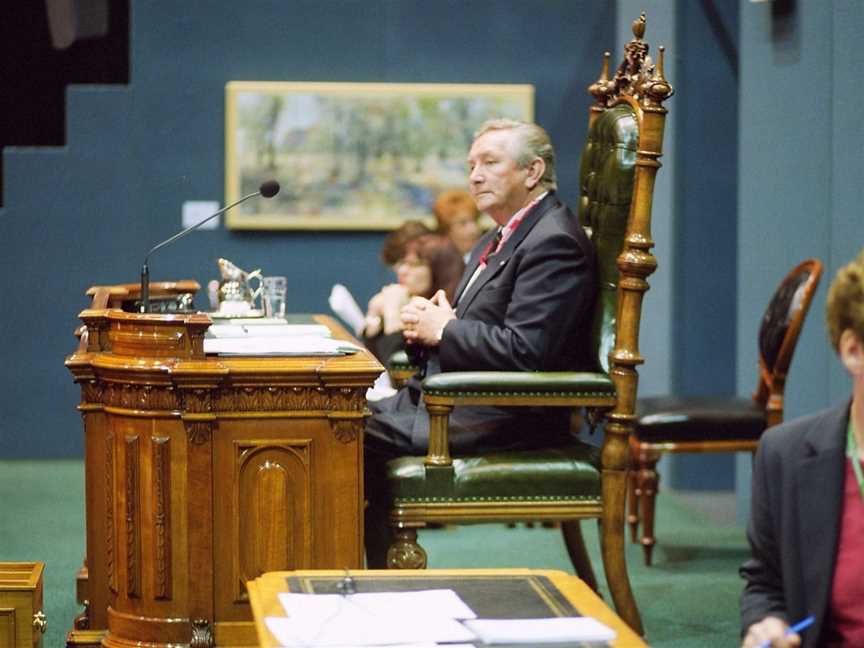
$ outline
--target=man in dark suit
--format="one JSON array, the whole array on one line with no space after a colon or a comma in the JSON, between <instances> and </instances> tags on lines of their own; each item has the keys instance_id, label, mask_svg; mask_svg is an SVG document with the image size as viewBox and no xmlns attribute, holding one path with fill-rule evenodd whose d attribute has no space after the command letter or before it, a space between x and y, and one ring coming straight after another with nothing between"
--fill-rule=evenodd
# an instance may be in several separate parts
<instances>
[{"instance_id":1,"label":"man in dark suit","mask_svg":"<svg viewBox=\"0 0 864 648\"><path fill-rule=\"evenodd\" d=\"M426 376L443 371L478 370L573 370L594 368L589 355L590 321L597 288L593 249L574 214L556 197L555 154L546 132L538 125L497 119L482 126L469 151L469 189L478 207L500 225L477 242L456 292L453 306L440 291L432 299L414 298L403 310L404 336L411 347L423 350ZM370 566L383 566L388 534L383 463L395 456L427 452L430 422L422 401L419 379L415 378L394 397L370 404L373 411L366 433L367 555ZM455 453L500 448L535 447L558 443L568 435L569 412L563 409L467 407L456 407L450 417L451 450Z\"/></svg>"},{"instance_id":2,"label":"man in dark suit","mask_svg":"<svg viewBox=\"0 0 864 648\"><path fill-rule=\"evenodd\" d=\"M864 253L840 271L828 292L827 318L831 341L854 383L852 400L818 414L769 429L762 438L754 465L751 514L747 533L753 556L739 570L747 582L741 600L743 647L752 648L765 642L776 648L799 646L864 646L864 480L860 463L864 460ZM789 632L789 626L812 615L814 624L799 634Z\"/></svg>"}]
</instances>

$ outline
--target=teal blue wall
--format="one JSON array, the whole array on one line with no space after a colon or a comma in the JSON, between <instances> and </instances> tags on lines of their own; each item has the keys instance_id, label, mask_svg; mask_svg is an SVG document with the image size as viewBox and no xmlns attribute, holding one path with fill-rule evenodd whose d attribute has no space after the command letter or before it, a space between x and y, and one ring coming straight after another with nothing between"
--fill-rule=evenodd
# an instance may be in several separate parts
<instances>
[{"instance_id":1,"label":"teal blue wall","mask_svg":"<svg viewBox=\"0 0 864 648\"><path fill-rule=\"evenodd\" d=\"M783 31L771 11L790 2L738 3L652 0L582 1L329 1L186 2L181 13L173 4L132 1L131 83L124 87L75 86L68 91L66 147L4 150L5 208L0 212L3 288L0 457L75 456L81 453L81 424L74 408L79 393L61 363L74 346L72 334L90 284L135 281L145 250L177 230L183 201L223 199L224 84L231 79L251 80L533 83L537 91L537 120L552 132L561 154L561 192L572 203L588 98L583 89L597 77L600 51L619 48L630 37L629 24L642 9L648 10L648 42L668 46L667 76L675 86L654 205L656 253L660 264L646 297L641 350L647 359L639 387L645 395L675 391L749 394L755 382L755 335L762 309L781 275L804 256L819 255L832 272L862 245L862 136L860 71L864 66L858 42L864 21L861 2L795 3L791 28ZM327 311L326 296L333 282L346 282L362 303L388 276L376 261L382 233L236 232L220 230L196 233L152 258L153 280L189 277L204 283L216 275L215 257L289 276L289 307L295 311ZM826 405L848 393L848 383L825 346L822 319L826 278L804 331L787 390L787 411L793 416ZM696 487L728 482L734 470L722 459L717 463L664 467L664 483ZM707 11L714 6L738 46L738 82ZM749 463L738 474L744 493Z\"/></svg>"},{"instance_id":2,"label":"teal blue wall","mask_svg":"<svg viewBox=\"0 0 864 648\"><path fill-rule=\"evenodd\" d=\"M0 213L4 313L0 325L4 351L0 382L0 457L75 456L81 453L81 422L75 408L79 394L62 362L73 347L78 312L88 304L82 293L91 284L136 281L145 251L177 230L184 200L222 200L224 181L224 86L228 80L502 83L530 83L536 87L536 119L549 130L559 149L562 193L571 203L577 193L578 161L590 98L584 90L599 74L602 51L614 49L614 3L584 1L448 0L325 0L190 1L181 4L141 0L131 2L131 70L129 86L72 86L68 92L66 147L4 150L5 207ZM247 268L256 267L289 277L289 309L326 313L328 292L334 282L344 282L363 304L388 276L376 260L383 233L235 232L221 229L196 233L155 255L150 263L152 281L191 277L204 284L216 275L215 259L222 255Z\"/></svg>"},{"instance_id":3,"label":"teal blue wall","mask_svg":"<svg viewBox=\"0 0 864 648\"><path fill-rule=\"evenodd\" d=\"M864 24L864 4L855 0L838 0L830 3L796 2L792 14L780 14L770 3L756 4L741 0L741 71L738 269L738 356L737 381L739 393L747 394L756 380L752 360L756 343L744 344L773 289L785 272L806 257L815 256L826 264L826 272L797 347L786 389L786 419L801 415L849 398L850 384L828 344L824 324L825 293L835 272L864 246L864 126L861 116L862 97L861 72L864 62L860 39ZM746 514L750 469L749 457L738 459L738 489L742 515Z\"/></svg>"}]
</instances>

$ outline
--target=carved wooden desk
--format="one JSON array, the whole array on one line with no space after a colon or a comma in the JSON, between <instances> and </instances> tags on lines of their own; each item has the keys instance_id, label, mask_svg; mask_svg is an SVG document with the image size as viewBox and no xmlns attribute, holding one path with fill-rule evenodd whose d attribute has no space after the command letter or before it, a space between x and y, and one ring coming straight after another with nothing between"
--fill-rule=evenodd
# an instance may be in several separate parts
<instances>
[{"instance_id":1,"label":"carved wooden desk","mask_svg":"<svg viewBox=\"0 0 864 648\"><path fill-rule=\"evenodd\" d=\"M212 357L203 353L203 337L211 322L207 315L142 315L113 310L85 310L80 315L87 328L86 345L65 360L80 389L85 438L87 569L80 585L89 604L68 637L69 645L121 647L136 645L255 645L255 632L244 583L269 570L362 567L363 556L362 428L366 410L365 391L383 369L370 353L324 357ZM337 337L351 339L331 318L316 316Z\"/></svg>"}]
</instances>

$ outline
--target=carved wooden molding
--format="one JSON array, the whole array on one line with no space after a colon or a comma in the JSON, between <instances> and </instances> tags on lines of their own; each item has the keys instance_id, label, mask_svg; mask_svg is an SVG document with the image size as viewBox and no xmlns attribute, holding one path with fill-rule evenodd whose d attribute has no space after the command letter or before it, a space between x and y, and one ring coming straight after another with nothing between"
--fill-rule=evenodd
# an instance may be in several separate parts
<instances>
[{"instance_id":1,"label":"carved wooden molding","mask_svg":"<svg viewBox=\"0 0 864 648\"><path fill-rule=\"evenodd\" d=\"M349 419L330 418L331 428L336 439L342 443L349 443L355 441L358 437L363 428L363 419L353 418Z\"/></svg>"},{"instance_id":2,"label":"carved wooden molding","mask_svg":"<svg viewBox=\"0 0 864 648\"><path fill-rule=\"evenodd\" d=\"M109 587L113 593L117 592L115 556L114 513L114 466L115 450L114 435L110 433L105 437L105 506L106 568Z\"/></svg>"},{"instance_id":3,"label":"carved wooden molding","mask_svg":"<svg viewBox=\"0 0 864 648\"><path fill-rule=\"evenodd\" d=\"M327 409L331 411L340 411L361 412L365 410L366 404L366 387L359 388L351 387L341 387L330 391L330 400Z\"/></svg>"},{"instance_id":4,"label":"carved wooden molding","mask_svg":"<svg viewBox=\"0 0 864 648\"><path fill-rule=\"evenodd\" d=\"M154 506L154 595L156 599L170 600L172 593L172 570L171 531L170 519L171 515L170 462L170 437L153 437L152 443Z\"/></svg>"},{"instance_id":5,"label":"carved wooden molding","mask_svg":"<svg viewBox=\"0 0 864 648\"><path fill-rule=\"evenodd\" d=\"M234 387L218 390L214 410L238 412L310 410L327 410L328 400L327 393L323 388L309 387L282 387L264 386L248 387Z\"/></svg>"},{"instance_id":6,"label":"carved wooden molding","mask_svg":"<svg viewBox=\"0 0 864 648\"><path fill-rule=\"evenodd\" d=\"M81 400L82 404L87 403L101 403L103 396L103 384L94 379L93 379L80 382L81 388Z\"/></svg>"},{"instance_id":7,"label":"carved wooden molding","mask_svg":"<svg viewBox=\"0 0 864 648\"><path fill-rule=\"evenodd\" d=\"M126 585L126 592L129 597L138 598L141 594L141 552L139 496L140 482L139 470L140 460L140 441L138 436L125 436L125 503L127 580Z\"/></svg>"},{"instance_id":8,"label":"carved wooden molding","mask_svg":"<svg viewBox=\"0 0 864 648\"><path fill-rule=\"evenodd\" d=\"M214 421L190 421L186 420L184 423L189 443L199 446L209 443L212 437Z\"/></svg>"},{"instance_id":9,"label":"carved wooden molding","mask_svg":"<svg viewBox=\"0 0 864 648\"><path fill-rule=\"evenodd\" d=\"M181 389L183 405L182 409L187 412L196 413L209 413L213 411L213 389L195 388L193 389Z\"/></svg>"},{"instance_id":10,"label":"carved wooden molding","mask_svg":"<svg viewBox=\"0 0 864 648\"><path fill-rule=\"evenodd\" d=\"M192 635L190 644L190 648L212 648L215 644L211 625L209 620L205 619L194 619L192 622Z\"/></svg>"},{"instance_id":11,"label":"carved wooden molding","mask_svg":"<svg viewBox=\"0 0 864 648\"><path fill-rule=\"evenodd\" d=\"M125 383L105 383L103 387L100 400L106 405L127 409L158 410L168 410L175 411L180 409L181 403L177 393L173 386L158 386L143 384L142 385Z\"/></svg>"}]
</instances>

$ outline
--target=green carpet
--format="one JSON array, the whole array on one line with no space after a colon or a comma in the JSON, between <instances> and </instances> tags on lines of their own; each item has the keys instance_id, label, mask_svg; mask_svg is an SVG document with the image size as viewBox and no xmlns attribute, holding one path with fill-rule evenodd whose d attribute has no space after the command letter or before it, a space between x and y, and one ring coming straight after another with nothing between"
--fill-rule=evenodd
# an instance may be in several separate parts
<instances>
[{"instance_id":1,"label":"green carpet","mask_svg":"<svg viewBox=\"0 0 864 648\"><path fill-rule=\"evenodd\" d=\"M631 544L627 550L633 588L646 626L648 644L657 648L725 647L738 645L738 597L742 585L736 570L748 553L742 529L715 526L673 493L664 492L658 501L658 544L655 550L655 565L649 569L643 565L641 547ZM45 611L50 621L43 645L47 648L61 648L73 618L80 611L75 602L75 571L81 566L84 550L83 462L79 461L0 461L0 561L43 561L47 564L44 580ZM499 524L467 527L449 527L421 532L420 541L429 554L429 567L531 567L572 571L559 530L521 526L511 529ZM602 589L605 590L594 522L585 522L584 531Z\"/></svg>"}]
</instances>

